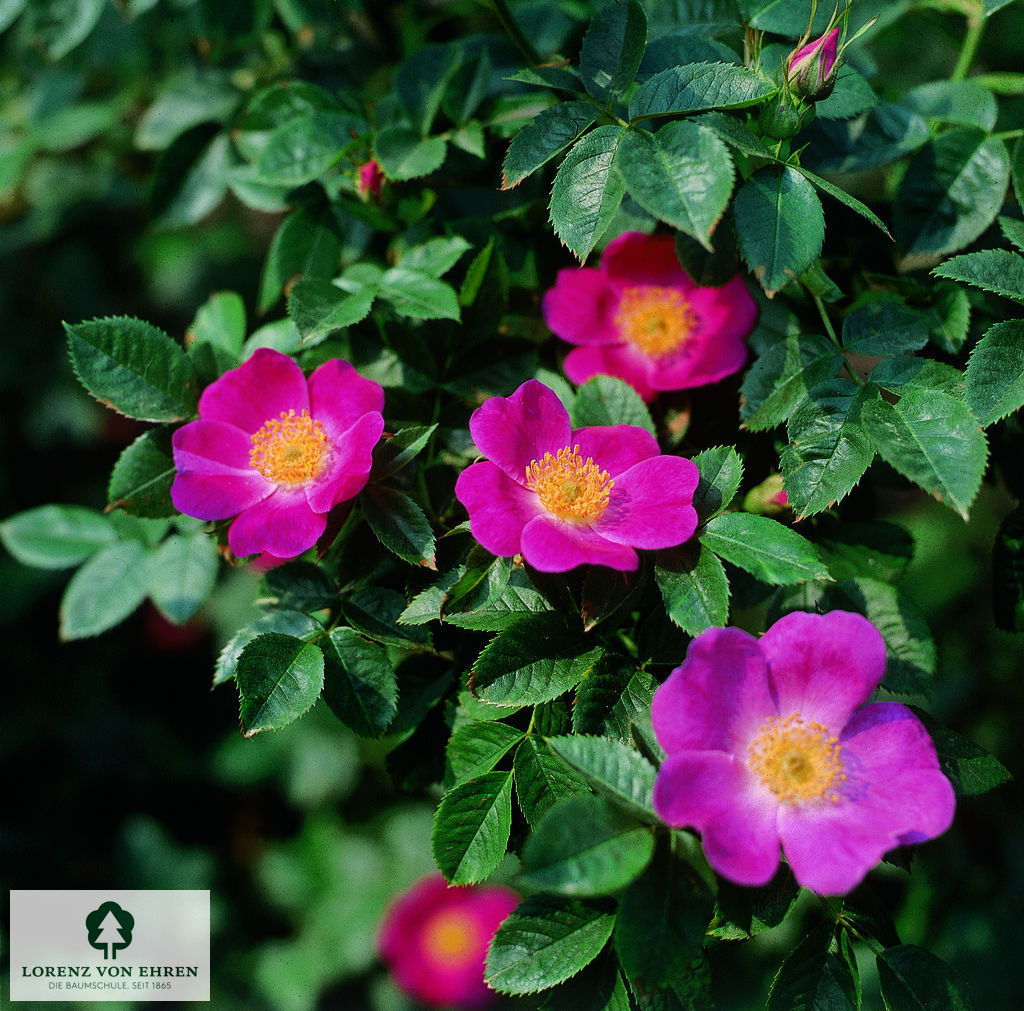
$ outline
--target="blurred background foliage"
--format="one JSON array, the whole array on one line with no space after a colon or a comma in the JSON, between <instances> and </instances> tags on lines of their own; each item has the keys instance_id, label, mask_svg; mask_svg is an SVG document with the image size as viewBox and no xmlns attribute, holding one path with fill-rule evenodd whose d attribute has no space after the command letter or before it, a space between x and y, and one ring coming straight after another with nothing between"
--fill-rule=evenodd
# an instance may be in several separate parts
<instances>
[{"instance_id":1,"label":"blurred background foliage","mask_svg":"<svg viewBox=\"0 0 1024 1011\"><path fill-rule=\"evenodd\" d=\"M4 650L0 750L6 788L0 828L0 873L7 888L210 888L213 907L214 1007L287 1010L407 1007L375 961L372 936L385 903L431 867L429 824L438 794L400 795L385 772L382 743L358 741L321 707L285 730L243 741L232 689L209 690L213 662L225 639L252 613L258 578L234 571L196 621L176 629L147 604L116 634L61 644L55 619L65 576L22 566L0 555L0 613ZM335 92L352 85L384 97L396 61L426 44L500 29L484 5L471 2L360 3L355 0L37 0L0 1L0 401L0 516L51 501L103 506L106 473L139 429L90 400L71 375L60 324L113 313L139 316L179 337L212 291L237 290L259 324L260 274L282 210L255 210L236 199L217 160L229 157L221 137L255 89L298 76ZM996 755L1018 778L1024 766L1022 647L1018 638L992 629L989 556L998 522L1013 506L1003 488L985 486L966 526L949 510L896 489L872 508L912 532L918 548L902 587L930 622L940 654L933 713ZM953 830L918 853L912 882L896 868L876 876L905 941L930 947L969 981L979 1008L1010 1008L1023 989L1024 799L1017 783L961 803ZM963 17L939 4L892 3L870 49L881 79L897 90L948 72L962 44ZM711 954L720 1008L760 1007L772 974L800 931L795 917L755 941L739 973L727 942ZM515 7L536 47L575 52L592 4L565 0ZM1024 10L1012 4L992 16L973 69L991 74L1019 64ZM540 221L530 240L542 288L566 259ZM1009 127L1024 122L1024 98L1010 96L999 105ZM503 205L496 178L479 178L497 213ZM868 1007L874 962L862 963Z\"/></svg>"}]
</instances>

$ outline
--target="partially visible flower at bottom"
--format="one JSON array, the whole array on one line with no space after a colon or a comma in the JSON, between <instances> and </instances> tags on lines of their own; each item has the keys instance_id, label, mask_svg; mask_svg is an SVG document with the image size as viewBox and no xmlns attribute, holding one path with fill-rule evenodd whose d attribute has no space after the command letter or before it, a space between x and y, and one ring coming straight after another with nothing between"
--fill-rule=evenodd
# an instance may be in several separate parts
<instances>
[{"instance_id":1,"label":"partially visible flower at bottom","mask_svg":"<svg viewBox=\"0 0 1024 1011\"><path fill-rule=\"evenodd\" d=\"M391 905L382 920L377 939L378 952L400 988L411 997L431 1007L478 1008L487 1004L497 996L484 982L485 959L488 947L498 927L520 901L517 893L500 886L449 886L439 873L421 879Z\"/></svg>"},{"instance_id":2,"label":"partially visible flower at bottom","mask_svg":"<svg viewBox=\"0 0 1024 1011\"><path fill-rule=\"evenodd\" d=\"M693 640L683 662L655 692L651 715L656 735L667 756L657 775L653 796L655 811L667 825L699 831L708 861L720 875L742 885L764 885L775 875L782 850L798 883L822 895L842 895L854 888L891 848L937 837L951 825L955 804L952 786L939 767L934 745L920 721L905 705L889 702L864 703L882 679L886 664L886 645L876 627L859 614L834 610L826 614L788 613L757 639L738 628L711 628Z\"/></svg>"}]
</instances>

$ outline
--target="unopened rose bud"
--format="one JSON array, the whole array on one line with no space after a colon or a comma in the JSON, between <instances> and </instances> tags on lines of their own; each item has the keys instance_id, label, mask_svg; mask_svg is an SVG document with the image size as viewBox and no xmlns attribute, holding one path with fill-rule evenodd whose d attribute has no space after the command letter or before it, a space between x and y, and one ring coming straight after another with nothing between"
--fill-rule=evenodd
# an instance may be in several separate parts
<instances>
[{"instance_id":1,"label":"unopened rose bud","mask_svg":"<svg viewBox=\"0 0 1024 1011\"><path fill-rule=\"evenodd\" d=\"M378 163L374 158L360 167L358 176L357 189L359 196L364 200L370 197L379 202L385 176Z\"/></svg>"},{"instance_id":2,"label":"unopened rose bud","mask_svg":"<svg viewBox=\"0 0 1024 1011\"><path fill-rule=\"evenodd\" d=\"M838 73L838 51L840 26L836 25L825 34L790 53L785 64L786 81L794 95L815 101L827 98L833 90Z\"/></svg>"}]
</instances>

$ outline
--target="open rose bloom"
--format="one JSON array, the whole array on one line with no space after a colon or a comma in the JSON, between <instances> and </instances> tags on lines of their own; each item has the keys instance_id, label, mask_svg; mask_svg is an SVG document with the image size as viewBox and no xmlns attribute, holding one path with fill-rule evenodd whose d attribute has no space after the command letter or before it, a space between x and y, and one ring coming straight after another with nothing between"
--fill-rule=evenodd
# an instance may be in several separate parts
<instances>
[{"instance_id":1,"label":"open rose bloom","mask_svg":"<svg viewBox=\"0 0 1024 1011\"><path fill-rule=\"evenodd\" d=\"M673 236L631 232L619 236L606 246L598 268L562 269L542 302L545 319L552 332L575 346L565 358L564 369L570 380L580 385L596 374L613 375L631 384L648 402L660 391L690 388L714 383L742 368L747 354L745 339L756 322L757 306L739 275L721 287L699 287L682 268L676 255Z\"/></svg>"},{"instance_id":2,"label":"open rose bloom","mask_svg":"<svg viewBox=\"0 0 1024 1011\"><path fill-rule=\"evenodd\" d=\"M515 893L500 886L449 886L440 873L422 879L395 901L385 914L377 939L378 951L400 988L411 997L431 1007L477 1008L494 1000L495 994L484 982L485 960L488 947L498 927L520 901Z\"/></svg>"},{"instance_id":3,"label":"open rose bloom","mask_svg":"<svg viewBox=\"0 0 1024 1011\"><path fill-rule=\"evenodd\" d=\"M359 375L349 363L336 359L323 363L307 380L296 361L272 349L258 349L244 364L224 374L204 390L199 400L199 419L185 424L174 433L172 444L177 475L171 490L173 504L181 513L211 521L235 517L228 533L228 544L236 556L261 555L269 561L292 558L313 546L326 529L327 515L335 505L353 497L365 486L372 462L372 450L383 430L383 390L378 384Z\"/></svg>"},{"instance_id":4,"label":"open rose bloom","mask_svg":"<svg viewBox=\"0 0 1024 1011\"><path fill-rule=\"evenodd\" d=\"M919 720L904 705L888 702L864 703L881 680L886 664L885 644L878 630L859 614L837 611L823 614L792 613L778 620L759 640L737 628L709 629L692 641L684 662L655 693L651 712L656 735L666 754L654 787L654 809L667 825L698 830L708 862L722 876L743 885L765 885L778 869L781 848L799 884L823 895L840 895L852 890L891 848L936 837L951 825L955 803L951 785L939 768L934 746Z\"/></svg>"},{"instance_id":5,"label":"open rose bloom","mask_svg":"<svg viewBox=\"0 0 1024 1011\"><path fill-rule=\"evenodd\" d=\"M565 571L582 564L598 564L621 570L637 569L639 559L636 550L675 546L690 538L698 525L692 502L699 478L697 467L685 458L661 455L656 439L643 428L626 425L584 427L573 431L567 411L553 391L536 380L527 381L509 398L492 397L471 415L470 430L476 447L490 459L470 465L457 479L456 494L469 513L472 535L491 553L506 557L521 553L529 564L540 571Z\"/></svg>"}]
</instances>

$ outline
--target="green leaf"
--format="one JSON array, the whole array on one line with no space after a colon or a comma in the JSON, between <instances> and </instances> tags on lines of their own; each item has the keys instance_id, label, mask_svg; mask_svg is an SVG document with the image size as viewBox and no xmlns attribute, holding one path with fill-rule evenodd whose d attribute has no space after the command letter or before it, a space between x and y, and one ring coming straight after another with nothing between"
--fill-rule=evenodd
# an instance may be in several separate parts
<instances>
[{"instance_id":1,"label":"green leaf","mask_svg":"<svg viewBox=\"0 0 1024 1011\"><path fill-rule=\"evenodd\" d=\"M431 836L431 846L436 863L451 885L480 882L491 874L504 856L511 829L511 801L513 774L509 772L489 772L459 785L444 795L435 815Z\"/></svg>"},{"instance_id":2,"label":"green leaf","mask_svg":"<svg viewBox=\"0 0 1024 1011\"><path fill-rule=\"evenodd\" d=\"M315 214L305 210L297 210L285 217L271 242L260 283L258 310L265 312L275 304L286 286L291 286L301 277L331 278L336 274L340 255L341 243L333 229L331 220L327 215Z\"/></svg>"},{"instance_id":3,"label":"green leaf","mask_svg":"<svg viewBox=\"0 0 1024 1011\"><path fill-rule=\"evenodd\" d=\"M477 777L491 770L498 761L523 739L524 734L522 730L497 721L474 720L459 727L453 732L446 749L446 757L452 780L451 785L455 785Z\"/></svg>"},{"instance_id":4,"label":"green leaf","mask_svg":"<svg viewBox=\"0 0 1024 1011\"><path fill-rule=\"evenodd\" d=\"M566 630L560 616L554 613L530 614L513 622L488 643L473 666L470 685L475 694L484 701L497 705L538 704L552 699L576 686L580 680L591 672L603 652L599 646L583 653L584 644L579 636Z\"/></svg>"},{"instance_id":5,"label":"green leaf","mask_svg":"<svg viewBox=\"0 0 1024 1011\"><path fill-rule=\"evenodd\" d=\"M374 449L371 476L372 481L382 480L398 472L410 463L426 446L437 427L436 425L410 427L398 430L389 438L383 438Z\"/></svg>"},{"instance_id":6,"label":"green leaf","mask_svg":"<svg viewBox=\"0 0 1024 1011\"><path fill-rule=\"evenodd\" d=\"M448 272L472 246L462 235L454 235L436 236L418 245L403 250L400 265L409 269L426 272L434 277L439 277Z\"/></svg>"},{"instance_id":7,"label":"green leaf","mask_svg":"<svg viewBox=\"0 0 1024 1011\"><path fill-rule=\"evenodd\" d=\"M586 101L570 101L557 104L543 111L531 122L527 124L513 137L505 157L502 170L502 189L511 189L518 185L521 181L571 145L597 118L600 113L598 106Z\"/></svg>"},{"instance_id":8,"label":"green leaf","mask_svg":"<svg viewBox=\"0 0 1024 1011\"><path fill-rule=\"evenodd\" d=\"M139 420L154 421L179 421L194 415L198 399L198 383L192 363L184 351L165 332L150 324L128 316L93 320L73 325L65 324L72 365L83 386L99 401L119 412Z\"/></svg>"},{"instance_id":9,"label":"green leaf","mask_svg":"<svg viewBox=\"0 0 1024 1011\"><path fill-rule=\"evenodd\" d=\"M100 550L113 544L117 539L117 534L109 519L101 513L83 506L48 504L15 514L0 522L0 540L11 555L24 565L45 569L60 569L78 566Z\"/></svg>"},{"instance_id":10,"label":"green leaf","mask_svg":"<svg viewBox=\"0 0 1024 1011\"><path fill-rule=\"evenodd\" d=\"M1011 781L1014 777L995 757L969 739L948 728L941 726L925 716L923 721L933 741L942 771L952 783L955 793L959 796L977 796Z\"/></svg>"},{"instance_id":11,"label":"green leaf","mask_svg":"<svg viewBox=\"0 0 1024 1011\"><path fill-rule=\"evenodd\" d=\"M135 515L154 518L178 515L169 496L176 471L171 450L169 432L157 429L145 432L122 451L112 471L108 487L108 497L111 507L122 508Z\"/></svg>"},{"instance_id":12,"label":"green leaf","mask_svg":"<svg viewBox=\"0 0 1024 1011\"><path fill-rule=\"evenodd\" d=\"M457 293L451 285L424 271L410 269L401 266L387 270L383 276L380 291L380 296L390 302L396 311L402 315L417 319L445 319L459 321L460 311Z\"/></svg>"},{"instance_id":13,"label":"green leaf","mask_svg":"<svg viewBox=\"0 0 1024 1011\"><path fill-rule=\"evenodd\" d=\"M888 358L878 363L870 373L870 381L882 389L902 396L912 390L936 390L959 399L964 399L964 373L952 366L929 359L912 356Z\"/></svg>"},{"instance_id":14,"label":"green leaf","mask_svg":"<svg viewBox=\"0 0 1024 1011\"><path fill-rule=\"evenodd\" d=\"M952 967L927 950L911 944L904 944L884 950L877 957L880 989L886 1011L972 1011L974 1004L966 985Z\"/></svg>"},{"instance_id":15,"label":"green leaf","mask_svg":"<svg viewBox=\"0 0 1024 1011\"><path fill-rule=\"evenodd\" d=\"M60 636L64 641L94 636L115 626L131 614L146 597L148 586L148 551L145 545L135 540L122 540L105 546L91 556L73 576L68 584L60 604Z\"/></svg>"},{"instance_id":16,"label":"green leaf","mask_svg":"<svg viewBox=\"0 0 1024 1011\"><path fill-rule=\"evenodd\" d=\"M440 168L445 160L447 145L443 137L438 136L425 138L408 126L400 124L385 127L377 133L374 144L375 157L389 179L400 181L426 176Z\"/></svg>"},{"instance_id":17,"label":"green leaf","mask_svg":"<svg viewBox=\"0 0 1024 1011\"><path fill-rule=\"evenodd\" d=\"M700 480L692 502L702 522L721 512L730 505L738 490L743 476L743 461L733 446L718 446L702 451L692 458L692 462L699 468Z\"/></svg>"},{"instance_id":18,"label":"green leaf","mask_svg":"<svg viewBox=\"0 0 1024 1011\"><path fill-rule=\"evenodd\" d=\"M375 286L365 285L352 292L348 292L329 281L318 278L303 278L292 287L288 295L288 313L295 324L303 344L312 346L320 343L331 335L360 321L367 316L378 292Z\"/></svg>"},{"instance_id":19,"label":"green leaf","mask_svg":"<svg viewBox=\"0 0 1024 1011\"><path fill-rule=\"evenodd\" d=\"M323 628L315 619L304 613L295 610L279 609L259 616L247 625L237 631L222 649L216 662L213 685L221 684L234 678L239 659L246 645L258 636L268 632L280 633L292 638L307 640L322 634Z\"/></svg>"},{"instance_id":20,"label":"green leaf","mask_svg":"<svg viewBox=\"0 0 1024 1011\"><path fill-rule=\"evenodd\" d=\"M967 519L968 510L978 490L987 460L987 443L975 417L963 402L938 391L911 390L893 406L880 398L864 403L862 414L864 427L880 455L899 472Z\"/></svg>"},{"instance_id":21,"label":"green leaf","mask_svg":"<svg viewBox=\"0 0 1024 1011\"><path fill-rule=\"evenodd\" d=\"M250 737L259 732L283 728L307 712L318 699L324 682L324 658L317 646L278 632L270 632L257 636L244 647L236 665L235 676L240 698L240 719L245 737Z\"/></svg>"},{"instance_id":22,"label":"green leaf","mask_svg":"<svg viewBox=\"0 0 1024 1011\"><path fill-rule=\"evenodd\" d=\"M824 238L824 213L813 186L794 168L779 165L760 169L744 183L737 193L734 202L735 218L741 255L768 294L772 294L805 272L819 256Z\"/></svg>"},{"instance_id":23,"label":"green leaf","mask_svg":"<svg viewBox=\"0 0 1024 1011\"><path fill-rule=\"evenodd\" d=\"M744 154L768 161L777 160L770 149L761 138L753 133L737 119L720 112L708 112L698 117L696 121L714 131L729 146Z\"/></svg>"},{"instance_id":24,"label":"green leaf","mask_svg":"<svg viewBox=\"0 0 1024 1011\"><path fill-rule=\"evenodd\" d=\"M965 401L984 428L1024 405L1024 322L1016 319L991 326L972 351L965 374Z\"/></svg>"},{"instance_id":25,"label":"green leaf","mask_svg":"<svg viewBox=\"0 0 1024 1011\"><path fill-rule=\"evenodd\" d=\"M626 0L619 4L608 4L599 8L584 36L580 56L580 73L586 92L602 103L608 103L611 99L620 95L632 84L643 57L647 34L647 21L645 12L638 0Z\"/></svg>"},{"instance_id":26,"label":"green leaf","mask_svg":"<svg viewBox=\"0 0 1024 1011\"><path fill-rule=\"evenodd\" d=\"M263 596L271 606L308 612L335 607L338 599L338 586L334 578L323 568L311 562L293 561L275 567L266 572L263 578Z\"/></svg>"},{"instance_id":27,"label":"green leaf","mask_svg":"<svg viewBox=\"0 0 1024 1011\"><path fill-rule=\"evenodd\" d=\"M221 202L227 192L229 173L233 167L230 140L226 131L217 132L206 141L205 128L200 127L180 138L158 160L151 192L151 202L157 226L162 229L184 228L196 224L212 212Z\"/></svg>"},{"instance_id":28,"label":"green leaf","mask_svg":"<svg viewBox=\"0 0 1024 1011\"><path fill-rule=\"evenodd\" d=\"M883 356L900 354L916 350L924 346L929 337L925 319L921 313L897 299L876 299L860 303L854 306L843 321L842 340L845 349L859 354Z\"/></svg>"},{"instance_id":29,"label":"green leaf","mask_svg":"<svg viewBox=\"0 0 1024 1011\"><path fill-rule=\"evenodd\" d=\"M420 507L408 496L402 492L382 485L370 485L359 496L365 518L379 541L389 550L411 564L436 568L434 561L435 539L430 523Z\"/></svg>"},{"instance_id":30,"label":"green leaf","mask_svg":"<svg viewBox=\"0 0 1024 1011\"><path fill-rule=\"evenodd\" d=\"M570 417L573 429L597 425L632 425L640 427L654 435L656 431L647 406L634 388L622 380L608 375L597 375L588 380L578 391L570 410Z\"/></svg>"},{"instance_id":31,"label":"green leaf","mask_svg":"<svg viewBox=\"0 0 1024 1011\"><path fill-rule=\"evenodd\" d=\"M998 111L996 99L990 90L976 80L957 81L934 81L916 86L901 98L901 104L927 119L990 131L995 127Z\"/></svg>"},{"instance_id":32,"label":"green leaf","mask_svg":"<svg viewBox=\"0 0 1024 1011\"><path fill-rule=\"evenodd\" d=\"M491 943L486 962L485 978L488 984L500 993L515 995L538 993L572 977L596 958L611 935L616 917L604 904L593 904L563 896L539 894L525 899L499 927Z\"/></svg>"},{"instance_id":33,"label":"green leaf","mask_svg":"<svg viewBox=\"0 0 1024 1011\"><path fill-rule=\"evenodd\" d=\"M818 546L825 556L831 574L838 580L862 576L894 583L902 576L914 554L914 540L903 527L887 521L847 522L837 526L819 539Z\"/></svg>"},{"instance_id":34,"label":"green leaf","mask_svg":"<svg viewBox=\"0 0 1024 1011\"><path fill-rule=\"evenodd\" d=\"M179 136L197 125L208 122L224 122L233 112L241 97L238 89L233 86L228 74L220 70L190 70L167 79L143 114L135 131L134 145L141 150L158 151L165 149Z\"/></svg>"},{"instance_id":35,"label":"green leaf","mask_svg":"<svg viewBox=\"0 0 1024 1011\"><path fill-rule=\"evenodd\" d=\"M611 223L624 194L624 182L614 167L618 149L625 132L621 127L609 125L598 127L579 140L566 155L554 179L549 210L551 222L558 237L581 261L585 259Z\"/></svg>"},{"instance_id":36,"label":"green leaf","mask_svg":"<svg viewBox=\"0 0 1024 1011\"><path fill-rule=\"evenodd\" d=\"M1007 631L1024 632L1024 508L1018 506L1003 519L997 533L993 549L993 606L995 623L997 627Z\"/></svg>"},{"instance_id":37,"label":"green leaf","mask_svg":"<svg viewBox=\"0 0 1024 1011\"><path fill-rule=\"evenodd\" d=\"M550 809L527 839L523 849L523 882L529 887L539 890L577 896L596 896L625 887L643 871L654 854L654 837L650 829L610 806L602 798L588 794L570 797L558 802Z\"/></svg>"},{"instance_id":38,"label":"green leaf","mask_svg":"<svg viewBox=\"0 0 1024 1011\"><path fill-rule=\"evenodd\" d=\"M865 204L838 186L802 167L796 167L801 175L812 183L815 188L835 199L867 220L891 239L892 237L885 223Z\"/></svg>"},{"instance_id":39,"label":"green leaf","mask_svg":"<svg viewBox=\"0 0 1024 1011\"><path fill-rule=\"evenodd\" d=\"M1024 138L1018 138L1013 146L1011 165L1011 180L1014 194L1019 204L1024 204Z\"/></svg>"},{"instance_id":40,"label":"green leaf","mask_svg":"<svg viewBox=\"0 0 1024 1011\"><path fill-rule=\"evenodd\" d=\"M651 797L656 769L636 749L624 743L590 735L568 735L548 738L547 743L553 751L587 779L592 787L634 816L652 824L660 824L653 810Z\"/></svg>"},{"instance_id":41,"label":"green leaf","mask_svg":"<svg viewBox=\"0 0 1024 1011\"><path fill-rule=\"evenodd\" d=\"M617 164L629 195L652 215L698 240L707 249L711 249L710 236L726 207L732 190L734 169L728 149L713 131L695 122L683 120L666 124L653 134L637 130L628 131L622 141Z\"/></svg>"},{"instance_id":42,"label":"green leaf","mask_svg":"<svg viewBox=\"0 0 1024 1011\"><path fill-rule=\"evenodd\" d=\"M775 84L754 72L735 64L717 63L696 63L669 68L654 75L644 82L632 98L629 109L629 119L634 122L643 118L708 110L741 108L756 104L777 90Z\"/></svg>"},{"instance_id":43,"label":"green leaf","mask_svg":"<svg viewBox=\"0 0 1024 1011\"><path fill-rule=\"evenodd\" d=\"M361 125L357 118L346 113L319 110L287 121L270 133L256 163L257 177L261 182L290 187L297 187L317 179L329 170L341 157L344 149L353 142L352 131L358 131Z\"/></svg>"},{"instance_id":44,"label":"green leaf","mask_svg":"<svg viewBox=\"0 0 1024 1011\"><path fill-rule=\"evenodd\" d=\"M916 154L903 177L894 207L894 234L905 255L902 267L908 269L927 265L943 254L959 249L973 241L993 222L1000 209L1009 179L1010 163L1004 141L977 129L954 128L933 139Z\"/></svg>"},{"instance_id":45,"label":"green leaf","mask_svg":"<svg viewBox=\"0 0 1024 1011\"><path fill-rule=\"evenodd\" d=\"M855 962L830 951L837 929L833 923L827 922L818 925L807 934L784 960L769 989L766 1011L790 1011L795 1008L813 1009L819 1011L846 1009L853 1011L861 1006L860 985Z\"/></svg>"},{"instance_id":46,"label":"green leaf","mask_svg":"<svg viewBox=\"0 0 1024 1011\"><path fill-rule=\"evenodd\" d=\"M781 454L780 466L789 503L801 519L821 511L842 500L859 481L874 458L875 448L861 426L861 410L866 401L879 395L869 386L859 386L848 380L835 379L815 387L792 415L787 426L790 443Z\"/></svg>"},{"instance_id":47,"label":"green leaf","mask_svg":"<svg viewBox=\"0 0 1024 1011\"><path fill-rule=\"evenodd\" d=\"M350 594L342 602L342 612L347 622L361 634L377 642L407 649L416 649L429 641L429 631L415 627L399 628L398 619L406 607L406 599L402 593L380 585L371 585L366 588Z\"/></svg>"},{"instance_id":48,"label":"green leaf","mask_svg":"<svg viewBox=\"0 0 1024 1011\"><path fill-rule=\"evenodd\" d=\"M447 82L457 68L462 56L461 46L445 44L422 46L414 50L397 71L394 84L396 95L420 134L427 134L439 109Z\"/></svg>"},{"instance_id":49,"label":"green leaf","mask_svg":"<svg viewBox=\"0 0 1024 1011\"><path fill-rule=\"evenodd\" d=\"M630 741L629 713L642 711L650 705L650 698L642 699L646 685L637 678L645 672L637 672L634 660L608 652L592 673L578 686L572 710L572 731L578 733L616 737L625 742Z\"/></svg>"},{"instance_id":50,"label":"green leaf","mask_svg":"<svg viewBox=\"0 0 1024 1011\"><path fill-rule=\"evenodd\" d=\"M1024 303L1024 257L1012 251L995 249L981 251L955 256L934 269L932 273L937 276L972 285L987 291Z\"/></svg>"},{"instance_id":51,"label":"green leaf","mask_svg":"<svg viewBox=\"0 0 1024 1011\"><path fill-rule=\"evenodd\" d=\"M229 369L236 367L240 361L246 334L246 317L245 306L241 296L231 290L213 293L196 314L185 335L185 348L201 373L209 375L211 381Z\"/></svg>"},{"instance_id":52,"label":"green leaf","mask_svg":"<svg viewBox=\"0 0 1024 1011\"><path fill-rule=\"evenodd\" d=\"M768 517L746 513L727 513L715 517L708 522L699 538L702 545L728 561L749 572L758 579L769 584L786 585L817 579L831 580L816 548L799 534L775 520Z\"/></svg>"},{"instance_id":53,"label":"green leaf","mask_svg":"<svg viewBox=\"0 0 1024 1011\"><path fill-rule=\"evenodd\" d=\"M515 625L517 621L530 614L552 611L551 604L534 585L525 571L512 565L509 559L498 558L487 569L486 576L473 590L457 600L458 608L445 611L443 620L458 627L490 631L502 631Z\"/></svg>"},{"instance_id":54,"label":"green leaf","mask_svg":"<svg viewBox=\"0 0 1024 1011\"><path fill-rule=\"evenodd\" d=\"M654 574L666 611L673 622L689 635L694 636L711 627L723 626L728 622L730 593L728 579L721 560L709 549L697 544L659 552Z\"/></svg>"},{"instance_id":55,"label":"green leaf","mask_svg":"<svg viewBox=\"0 0 1024 1011\"><path fill-rule=\"evenodd\" d=\"M47 59L54 63L62 59L86 40L97 25L106 7L104 0L37 0L27 6L25 28L27 37L35 49L43 51Z\"/></svg>"},{"instance_id":56,"label":"green leaf","mask_svg":"<svg viewBox=\"0 0 1024 1011\"><path fill-rule=\"evenodd\" d=\"M524 816L531 825L536 825L544 815L558 800L583 792L590 792L586 782L562 760L552 753L543 740L530 735L521 744L516 752L513 765L514 777L517 798Z\"/></svg>"},{"instance_id":57,"label":"green leaf","mask_svg":"<svg viewBox=\"0 0 1024 1011\"><path fill-rule=\"evenodd\" d=\"M352 628L341 626L332 629L327 637L320 642L324 658L324 700L335 715L360 738L379 738L387 729L396 715L398 692L396 675L385 650L380 646L364 639Z\"/></svg>"},{"instance_id":58,"label":"green leaf","mask_svg":"<svg viewBox=\"0 0 1024 1011\"><path fill-rule=\"evenodd\" d=\"M219 569L219 556L215 541L203 532L187 535L173 534L163 541L149 562L148 593L154 604L172 622L182 624L194 615L213 591Z\"/></svg>"}]
</instances>

